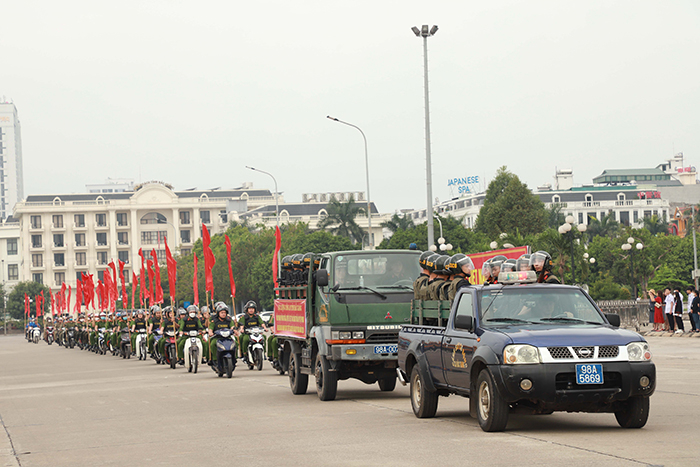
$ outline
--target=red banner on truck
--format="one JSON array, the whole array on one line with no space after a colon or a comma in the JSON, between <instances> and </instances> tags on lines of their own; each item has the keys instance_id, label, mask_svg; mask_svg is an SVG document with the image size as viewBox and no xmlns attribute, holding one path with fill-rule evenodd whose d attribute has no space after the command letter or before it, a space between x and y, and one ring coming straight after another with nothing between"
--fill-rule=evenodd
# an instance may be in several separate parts
<instances>
[{"instance_id":1,"label":"red banner on truck","mask_svg":"<svg viewBox=\"0 0 700 467\"><path fill-rule=\"evenodd\" d=\"M276 299L274 302L274 333L279 336L291 337L305 339L306 337L306 300Z\"/></svg>"},{"instance_id":2,"label":"red banner on truck","mask_svg":"<svg viewBox=\"0 0 700 467\"><path fill-rule=\"evenodd\" d=\"M526 246L512 248L499 250L495 250L468 255L474 263L475 269L469 280L471 284L481 284L485 281L482 275L482 265L488 260L498 255L503 255L510 259L518 259L521 255L529 253L529 247Z\"/></svg>"}]
</instances>

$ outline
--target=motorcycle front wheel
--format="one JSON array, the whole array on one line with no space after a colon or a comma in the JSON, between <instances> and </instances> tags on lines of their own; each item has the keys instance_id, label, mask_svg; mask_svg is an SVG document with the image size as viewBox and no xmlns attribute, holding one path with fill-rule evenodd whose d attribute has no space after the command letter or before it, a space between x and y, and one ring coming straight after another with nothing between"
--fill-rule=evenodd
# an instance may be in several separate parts
<instances>
[{"instance_id":1,"label":"motorcycle front wheel","mask_svg":"<svg viewBox=\"0 0 700 467\"><path fill-rule=\"evenodd\" d=\"M256 349L255 351L254 358L255 366L258 371L262 370L263 362L263 353L262 349Z\"/></svg>"},{"instance_id":2,"label":"motorcycle front wheel","mask_svg":"<svg viewBox=\"0 0 700 467\"><path fill-rule=\"evenodd\" d=\"M224 361L226 369L227 378L232 378L233 368L234 370L233 363L233 359L229 356L224 359Z\"/></svg>"}]
</instances>

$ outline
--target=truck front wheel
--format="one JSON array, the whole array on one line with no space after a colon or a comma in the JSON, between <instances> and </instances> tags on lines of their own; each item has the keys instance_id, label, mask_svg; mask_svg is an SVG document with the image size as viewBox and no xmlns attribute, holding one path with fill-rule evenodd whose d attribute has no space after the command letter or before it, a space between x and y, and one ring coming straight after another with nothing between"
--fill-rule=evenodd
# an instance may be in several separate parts
<instances>
[{"instance_id":1,"label":"truck front wheel","mask_svg":"<svg viewBox=\"0 0 700 467\"><path fill-rule=\"evenodd\" d=\"M499 393L487 368L483 369L479 374L477 381L476 388L477 392L469 397L477 397L476 405L477 407L477 419L483 431L488 432L492 432L503 431L507 425L509 413L509 406L503 399Z\"/></svg>"},{"instance_id":2,"label":"truck front wheel","mask_svg":"<svg viewBox=\"0 0 700 467\"><path fill-rule=\"evenodd\" d=\"M411 401L413 412L417 418L431 418L435 416L438 404L438 394L434 392L430 392L425 386L424 382L417 365L414 365L411 374L410 385Z\"/></svg>"},{"instance_id":3,"label":"truck front wheel","mask_svg":"<svg viewBox=\"0 0 700 467\"><path fill-rule=\"evenodd\" d=\"M615 416L617 421L622 428L639 428L644 427L648 419L650 404L648 397L638 396L629 398L625 403L624 401L622 410L616 411Z\"/></svg>"},{"instance_id":4,"label":"truck front wheel","mask_svg":"<svg viewBox=\"0 0 700 467\"><path fill-rule=\"evenodd\" d=\"M308 385L308 374L301 374L301 354L294 353L290 356L289 371L289 375L290 387L294 395L301 395L306 393Z\"/></svg>"},{"instance_id":5,"label":"truck front wheel","mask_svg":"<svg viewBox=\"0 0 700 467\"><path fill-rule=\"evenodd\" d=\"M323 356L319 354L316 358L315 370L316 386L319 399L323 401L330 401L336 399L338 378L336 372L331 372L328 360Z\"/></svg>"}]
</instances>

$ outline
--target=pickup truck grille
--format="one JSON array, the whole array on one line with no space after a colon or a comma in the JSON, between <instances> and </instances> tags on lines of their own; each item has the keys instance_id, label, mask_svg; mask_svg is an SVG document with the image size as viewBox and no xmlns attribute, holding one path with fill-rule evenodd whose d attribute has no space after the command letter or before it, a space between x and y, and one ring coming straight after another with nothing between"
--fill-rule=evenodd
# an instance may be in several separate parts
<instances>
[{"instance_id":1,"label":"pickup truck grille","mask_svg":"<svg viewBox=\"0 0 700 467\"><path fill-rule=\"evenodd\" d=\"M367 336L366 341L368 343L385 343L389 344L398 343L398 333L375 333Z\"/></svg>"},{"instance_id":2,"label":"pickup truck grille","mask_svg":"<svg viewBox=\"0 0 700 467\"><path fill-rule=\"evenodd\" d=\"M617 358L619 355L619 346L576 346L574 347L547 347L547 349L552 358L557 360L570 359L583 360L597 358L603 359L612 358Z\"/></svg>"}]
</instances>

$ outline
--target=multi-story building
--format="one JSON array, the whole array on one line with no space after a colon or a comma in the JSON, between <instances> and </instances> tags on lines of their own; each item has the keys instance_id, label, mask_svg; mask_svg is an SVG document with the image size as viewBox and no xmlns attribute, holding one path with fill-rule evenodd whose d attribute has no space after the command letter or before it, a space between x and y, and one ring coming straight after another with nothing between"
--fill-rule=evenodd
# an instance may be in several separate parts
<instances>
[{"instance_id":1,"label":"multi-story building","mask_svg":"<svg viewBox=\"0 0 700 467\"><path fill-rule=\"evenodd\" d=\"M15 105L10 102L0 101L0 218L5 219L10 216L15 203L24 197L21 131L20 123Z\"/></svg>"},{"instance_id":2,"label":"multi-story building","mask_svg":"<svg viewBox=\"0 0 700 467\"><path fill-rule=\"evenodd\" d=\"M0 219L0 283L2 283L5 294L9 293L11 290L21 279L20 273L22 264L22 257L20 254L20 233L19 222L15 219L10 217L2 221Z\"/></svg>"},{"instance_id":3,"label":"multi-story building","mask_svg":"<svg viewBox=\"0 0 700 467\"><path fill-rule=\"evenodd\" d=\"M140 272L139 248L149 257L154 249L160 262L165 262L165 241L174 254L189 254L195 242L201 237L202 225L206 225L213 235L225 230L231 220L237 220L240 214L267 204L274 204L275 198L269 190L256 190L250 187L230 190L186 191L174 191L170 185L160 182L147 182L136 186L132 192L53 195L32 195L15 206L14 217L19 220L20 240L20 278L34 280L56 289L63 283L75 285L81 273L96 273L100 280L111 259L124 261L131 277L131 271Z\"/></svg>"}]
</instances>

